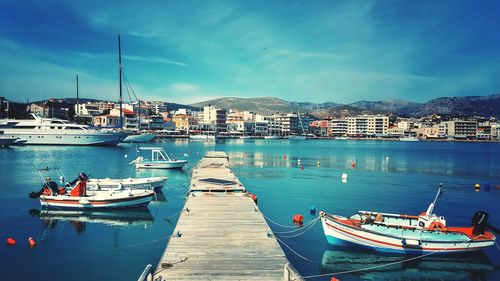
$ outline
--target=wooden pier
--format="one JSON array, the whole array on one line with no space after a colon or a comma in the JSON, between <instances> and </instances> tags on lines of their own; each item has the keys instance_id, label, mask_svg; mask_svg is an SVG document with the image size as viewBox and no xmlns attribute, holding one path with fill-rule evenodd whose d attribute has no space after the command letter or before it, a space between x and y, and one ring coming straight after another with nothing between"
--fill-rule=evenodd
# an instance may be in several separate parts
<instances>
[{"instance_id":1,"label":"wooden pier","mask_svg":"<svg viewBox=\"0 0 500 281\"><path fill-rule=\"evenodd\" d=\"M228 156L223 152L208 152L193 170L190 185L189 195L172 236L162 257L153 275L153 280L303 280L290 264L258 208L244 187L229 167Z\"/></svg>"}]
</instances>

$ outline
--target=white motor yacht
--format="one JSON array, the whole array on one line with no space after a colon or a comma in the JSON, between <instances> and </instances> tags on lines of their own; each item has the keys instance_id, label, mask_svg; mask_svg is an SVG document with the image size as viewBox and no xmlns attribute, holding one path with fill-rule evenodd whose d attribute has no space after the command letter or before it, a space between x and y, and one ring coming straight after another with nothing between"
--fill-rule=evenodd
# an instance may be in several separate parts
<instances>
[{"instance_id":1,"label":"white motor yacht","mask_svg":"<svg viewBox=\"0 0 500 281\"><path fill-rule=\"evenodd\" d=\"M100 130L94 129L86 125L75 124L65 120L54 118L42 118L32 113L33 119L8 119L0 120L0 126L4 132L4 136L10 136L19 138L25 140L24 144L29 145L103 145L112 146L116 145L128 135L120 131L110 130Z\"/></svg>"}]
</instances>

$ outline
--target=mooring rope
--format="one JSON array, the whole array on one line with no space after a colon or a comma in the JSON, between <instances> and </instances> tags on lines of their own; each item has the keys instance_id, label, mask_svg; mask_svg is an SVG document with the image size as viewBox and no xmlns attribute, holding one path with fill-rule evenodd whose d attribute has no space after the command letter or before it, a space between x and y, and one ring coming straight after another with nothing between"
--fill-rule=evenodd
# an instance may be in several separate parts
<instances>
[{"instance_id":1,"label":"mooring rope","mask_svg":"<svg viewBox=\"0 0 500 281\"><path fill-rule=\"evenodd\" d=\"M279 236L282 238L292 238L300 236L304 234L312 228L318 221L317 219L315 222L315 223L312 224L307 227L308 228L303 231L303 232L292 235L285 236L283 235Z\"/></svg>"},{"instance_id":2,"label":"mooring rope","mask_svg":"<svg viewBox=\"0 0 500 281\"><path fill-rule=\"evenodd\" d=\"M301 255L295 251L293 249L280 239L276 237L275 238L275 239L285 246L293 253L302 259L310 262L319 264L320 262L307 258Z\"/></svg>"},{"instance_id":3,"label":"mooring rope","mask_svg":"<svg viewBox=\"0 0 500 281\"><path fill-rule=\"evenodd\" d=\"M310 226L315 224L320 218L318 217L303 225L292 230L288 231L273 231L273 233L278 234L284 234L297 232L305 229Z\"/></svg>"},{"instance_id":4,"label":"mooring rope","mask_svg":"<svg viewBox=\"0 0 500 281\"><path fill-rule=\"evenodd\" d=\"M296 226L289 226L280 224L276 222L270 218L266 216L263 212L260 212L266 220L267 220L278 226L285 228L296 228ZM307 224L311 223L309 222L307 223L305 224Z\"/></svg>"}]
</instances>

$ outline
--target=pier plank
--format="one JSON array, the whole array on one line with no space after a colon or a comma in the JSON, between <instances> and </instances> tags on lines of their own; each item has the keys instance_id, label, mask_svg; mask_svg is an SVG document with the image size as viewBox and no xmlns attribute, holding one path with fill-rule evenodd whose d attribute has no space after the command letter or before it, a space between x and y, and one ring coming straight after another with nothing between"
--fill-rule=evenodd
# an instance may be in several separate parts
<instances>
[{"instance_id":1,"label":"pier plank","mask_svg":"<svg viewBox=\"0 0 500 281\"><path fill-rule=\"evenodd\" d=\"M243 186L229 168L229 162L226 154L222 152L208 152L193 171L190 186L190 192L168 245L156 269L154 277L156 281L161 276L162 280L284 280L284 268L288 261L260 211ZM221 185L215 185L209 181L199 181L206 178L233 181L237 184Z\"/></svg>"}]
</instances>

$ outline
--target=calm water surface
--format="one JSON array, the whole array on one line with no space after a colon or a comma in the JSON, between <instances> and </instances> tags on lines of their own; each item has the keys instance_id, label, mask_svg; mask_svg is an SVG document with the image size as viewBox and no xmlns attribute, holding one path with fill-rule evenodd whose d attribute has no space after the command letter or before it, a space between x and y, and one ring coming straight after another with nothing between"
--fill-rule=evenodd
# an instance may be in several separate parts
<instances>
[{"instance_id":1,"label":"calm water surface","mask_svg":"<svg viewBox=\"0 0 500 281\"><path fill-rule=\"evenodd\" d=\"M443 182L444 196L438 202L435 212L446 217L449 225L469 225L472 214L479 209L490 213L490 223L500 228L500 144L462 143L351 141L232 140L221 143L178 140L157 143L174 156L189 154L190 163L183 171L155 170L136 170L128 163L136 157L136 145L125 145L117 147L76 147L30 146L0 149L0 259L1 280L136 280L147 263L156 264L162 254L177 219L176 213L182 208L189 183L189 172L205 152L213 149L227 151L235 173L250 192L259 196L259 207L264 214L280 224L291 225L291 215L303 213L307 222L315 217L309 214L310 205L315 205L316 209L347 216L359 210L371 210L398 213L417 214L424 211L433 199L439 183ZM110 211L75 217L54 213L40 213L39 200L28 199L28 192L40 189L40 181L35 171L46 166L59 168L71 180L82 170L93 177L133 177L168 176L169 180L163 191L147 209L121 212ZM493 248L481 254L446 257L434 257L356 273L336 275L340 280L500 280L500 251ZM328 247L319 222L303 235L277 234L281 241L310 261L302 259L283 246L288 258L304 276L311 276L359 269L399 261L405 257L377 254L363 250ZM39 244L33 249L27 249L26 238L32 235ZM14 237L19 243L15 246L6 246L6 237ZM271 228L277 232L289 230L270 223ZM483 188L476 193L472 186L479 182ZM342 173L348 174L347 184L340 181ZM330 275L307 280L330 280Z\"/></svg>"}]
</instances>

